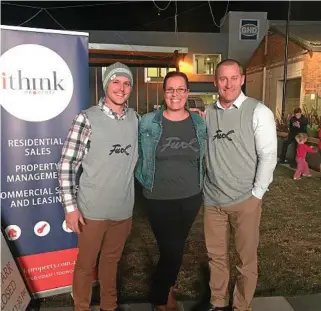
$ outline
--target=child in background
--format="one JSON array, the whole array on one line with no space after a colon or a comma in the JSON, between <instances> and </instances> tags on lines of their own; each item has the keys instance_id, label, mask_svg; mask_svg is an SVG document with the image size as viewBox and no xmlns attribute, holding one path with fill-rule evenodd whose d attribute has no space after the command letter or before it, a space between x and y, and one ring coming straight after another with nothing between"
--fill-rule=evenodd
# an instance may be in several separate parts
<instances>
[{"instance_id":1,"label":"child in background","mask_svg":"<svg viewBox=\"0 0 321 311\"><path fill-rule=\"evenodd\" d=\"M310 177L311 176L308 164L306 160L306 156L307 152L313 153L317 153L317 150L312 148L305 144L308 139L308 135L304 133L300 133L295 136L295 138L298 144L297 147L296 157L297 167L296 171L294 175L294 180L298 180L301 179L301 175L306 177Z\"/></svg>"}]
</instances>

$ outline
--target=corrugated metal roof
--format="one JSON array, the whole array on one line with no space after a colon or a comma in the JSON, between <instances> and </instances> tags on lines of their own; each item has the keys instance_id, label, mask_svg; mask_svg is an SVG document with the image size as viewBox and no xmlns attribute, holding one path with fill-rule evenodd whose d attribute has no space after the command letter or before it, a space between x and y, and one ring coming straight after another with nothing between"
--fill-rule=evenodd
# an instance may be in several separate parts
<instances>
[{"instance_id":1,"label":"corrugated metal roof","mask_svg":"<svg viewBox=\"0 0 321 311\"><path fill-rule=\"evenodd\" d=\"M316 51L321 51L321 22L311 22L307 23L307 22L296 23L290 22L289 30L289 34L290 38L300 43L304 46L309 50ZM282 23L271 23L271 30L275 30L285 35L286 33L286 27L284 22Z\"/></svg>"}]
</instances>

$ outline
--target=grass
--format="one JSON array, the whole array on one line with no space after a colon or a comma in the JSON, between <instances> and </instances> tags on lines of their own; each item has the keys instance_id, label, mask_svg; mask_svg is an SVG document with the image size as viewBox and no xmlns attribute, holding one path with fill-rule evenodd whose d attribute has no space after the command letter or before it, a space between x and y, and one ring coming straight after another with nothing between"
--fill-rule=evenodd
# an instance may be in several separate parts
<instances>
[{"instance_id":1,"label":"grass","mask_svg":"<svg viewBox=\"0 0 321 311\"><path fill-rule=\"evenodd\" d=\"M292 172L287 168L280 166L276 169L274 180L269 191L264 197L259 252L259 280L255 296L288 296L321 292L321 180L316 178L306 178L299 181L292 181ZM135 207L133 227L130 237L127 242L119 267L119 297L121 302L136 301L147 301L150 276L158 259L158 252L156 242L144 213L144 209L140 204ZM207 259L203 233L202 210L192 228L186 244L184 259L178 279L178 293L181 299L198 299L207 287L206 263ZM64 306L71 305L72 301L69 295L64 294L40 300L43 306ZM231 267L235 266L236 257L233 248L233 241L231 241ZM235 271L232 271L232 284L235 279Z\"/></svg>"}]
</instances>

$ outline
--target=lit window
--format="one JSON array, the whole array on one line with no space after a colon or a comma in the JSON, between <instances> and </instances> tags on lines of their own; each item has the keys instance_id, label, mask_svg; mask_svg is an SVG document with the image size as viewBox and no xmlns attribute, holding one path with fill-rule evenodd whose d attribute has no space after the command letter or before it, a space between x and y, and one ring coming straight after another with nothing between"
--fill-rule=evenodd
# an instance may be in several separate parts
<instances>
[{"instance_id":1,"label":"lit window","mask_svg":"<svg viewBox=\"0 0 321 311\"><path fill-rule=\"evenodd\" d=\"M216 66L221 60L221 55L219 54L194 54L194 69L196 74L209 75L214 75Z\"/></svg>"},{"instance_id":2,"label":"lit window","mask_svg":"<svg viewBox=\"0 0 321 311\"><path fill-rule=\"evenodd\" d=\"M150 77L157 78L161 76L161 74L159 68L147 68L147 76Z\"/></svg>"},{"instance_id":3,"label":"lit window","mask_svg":"<svg viewBox=\"0 0 321 311\"><path fill-rule=\"evenodd\" d=\"M145 83L148 82L162 82L167 73L171 71L175 71L177 69L173 68L145 68L144 72L145 74Z\"/></svg>"}]
</instances>

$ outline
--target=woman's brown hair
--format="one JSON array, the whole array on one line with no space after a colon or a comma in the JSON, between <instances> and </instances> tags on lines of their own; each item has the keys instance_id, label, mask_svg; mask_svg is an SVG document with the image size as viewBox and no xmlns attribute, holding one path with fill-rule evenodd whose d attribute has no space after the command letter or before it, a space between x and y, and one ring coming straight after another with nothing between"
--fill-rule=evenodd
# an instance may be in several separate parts
<instances>
[{"instance_id":1,"label":"woman's brown hair","mask_svg":"<svg viewBox=\"0 0 321 311\"><path fill-rule=\"evenodd\" d=\"M167 80L170 78L176 77L180 77L184 79L185 80L186 88L189 89L189 83L187 75L185 73L177 71L171 71L166 74L166 75L163 82L163 90L165 91L167 83Z\"/></svg>"}]
</instances>

